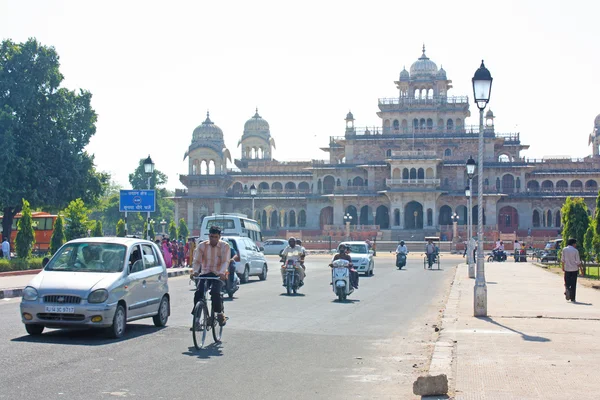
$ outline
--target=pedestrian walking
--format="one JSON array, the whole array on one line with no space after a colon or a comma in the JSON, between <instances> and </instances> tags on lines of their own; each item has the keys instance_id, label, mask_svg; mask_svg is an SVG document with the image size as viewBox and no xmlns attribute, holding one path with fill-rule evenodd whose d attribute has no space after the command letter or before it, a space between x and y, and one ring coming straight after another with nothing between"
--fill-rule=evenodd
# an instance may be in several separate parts
<instances>
[{"instance_id":1,"label":"pedestrian walking","mask_svg":"<svg viewBox=\"0 0 600 400\"><path fill-rule=\"evenodd\" d=\"M164 238L162 244L162 249L163 257L165 261L167 269L172 267L172 259L171 252L168 240L167 238Z\"/></svg>"},{"instance_id":2,"label":"pedestrian walking","mask_svg":"<svg viewBox=\"0 0 600 400\"><path fill-rule=\"evenodd\" d=\"M581 267L581 262L578 250L577 249L577 242L575 238L570 238L567 243L567 247L562 250L561 259L562 270L564 271L565 295L567 301L576 302L576 289L578 272Z\"/></svg>"},{"instance_id":3,"label":"pedestrian walking","mask_svg":"<svg viewBox=\"0 0 600 400\"><path fill-rule=\"evenodd\" d=\"M3 258L10 260L10 244L5 236L1 246L1 247L3 255Z\"/></svg>"}]
</instances>

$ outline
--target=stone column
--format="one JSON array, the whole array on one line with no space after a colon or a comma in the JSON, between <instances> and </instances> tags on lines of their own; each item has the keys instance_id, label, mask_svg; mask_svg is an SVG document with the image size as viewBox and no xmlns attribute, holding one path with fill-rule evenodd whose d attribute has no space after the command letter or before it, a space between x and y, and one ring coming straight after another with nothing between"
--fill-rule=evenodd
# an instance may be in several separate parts
<instances>
[{"instance_id":1,"label":"stone column","mask_svg":"<svg viewBox=\"0 0 600 400\"><path fill-rule=\"evenodd\" d=\"M187 204L187 225L190 232L194 229L194 224L193 226L194 218L194 212L193 201L188 199ZM187 237L183 239L187 240Z\"/></svg>"},{"instance_id":2,"label":"stone column","mask_svg":"<svg viewBox=\"0 0 600 400\"><path fill-rule=\"evenodd\" d=\"M334 197L333 200L333 225L337 227L340 226L344 226L344 222L343 217L344 216L343 197Z\"/></svg>"}]
</instances>

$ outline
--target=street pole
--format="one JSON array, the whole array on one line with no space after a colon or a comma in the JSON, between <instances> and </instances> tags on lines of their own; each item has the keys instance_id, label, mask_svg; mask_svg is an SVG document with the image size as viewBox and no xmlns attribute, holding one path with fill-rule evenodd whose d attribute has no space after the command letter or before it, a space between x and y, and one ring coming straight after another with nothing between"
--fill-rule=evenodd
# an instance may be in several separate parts
<instances>
[{"instance_id":1,"label":"street pole","mask_svg":"<svg viewBox=\"0 0 600 400\"><path fill-rule=\"evenodd\" d=\"M146 237L147 235L147 240L151 240L150 235L150 223L151 219L150 215L150 211L148 211L147 216L147 230ZM151 188L151 174L148 178L148 190L152 189Z\"/></svg>"},{"instance_id":2,"label":"street pole","mask_svg":"<svg viewBox=\"0 0 600 400\"><path fill-rule=\"evenodd\" d=\"M475 278L475 261L473 258L473 237L472 204L472 178L469 178L469 186L471 189L469 193L468 204L469 204L468 223L469 227L468 242L468 263L469 261L468 268L468 274L469 278Z\"/></svg>"},{"instance_id":3,"label":"street pole","mask_svg":"<svg viewBox=\"0 0 600 400\"><path fill-rule=\"evenodd\" d=\"M474 317L483 317L487 316L487 289L484 271L484 257L483 216L483 171L484 135L483 120L484 116L483 112L489 101L491 93L491 88L493 79L489 71L485 66L483 59L480 66L477 70L472 79L474 100L480 111L479 129L478 164L478 237L476 282L474 288Z\"/></svg>"},{"instance_id":4,"label":"street pole","mask_svg":"<svg viewBox=\"0 0 600 400\"><path fill-rule=\"evenodd\" d=\"M483 223L483 161L484 141L483 130L484 108L480 108L479 138L478 157L478 236L477 259L477 263L476 280L474 290L474 316L479 317L483 317L487 316L487 287L484 274Z\"/></svg>"}]
</instances>

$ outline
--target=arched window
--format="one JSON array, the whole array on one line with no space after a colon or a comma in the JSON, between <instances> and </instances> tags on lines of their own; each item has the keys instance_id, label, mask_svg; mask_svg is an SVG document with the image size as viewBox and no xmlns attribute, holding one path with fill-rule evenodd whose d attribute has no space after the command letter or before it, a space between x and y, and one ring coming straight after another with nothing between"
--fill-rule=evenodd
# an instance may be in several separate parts
<instances>
[{"instance_id":1,"label":"arched window","mask_svg":"<svg viewBox=\"0 0 600 400\"><path fill-rule=\"evenodd\" d=\"M419 123L418 119L414 118L416 119L413 119L413 128L414 130L418 130L419 128Z\"/></svg>"},{"instance_id":2,"label":"arched window","mask_svg":"<svg viewBox=\"0 0 600 400\"><path fill-rule=\"evenodd\" d=\"M530 191L539 191L539 184L536 180L532 180L527 182L527 190Z\"/></svg>"},{"instance_id":3,"label":"arched window","mask_svg":"<svg viewBox=\"0 0 600 400\"><path fill-rule=\"evenodd\" d=\"M305 227L306 225L306 212L303 210L301 210L298 214L298 226L301 227Z\"/></svg>"},{"instance_id":4,"label":"arched window","mask_svg":"<svg viewBox=\"0 0 600 400\"><path fill-rule=\"evenodd\" d=\"M399 209L395 209L394 212L394 226L399 226L400 224L400 211Z\"/></svg>"},{"instance_id":5,"label":"arched window","mask_svg":"<svg viewBox=\"0 0 600 400\"><path fill-rule=\"evenodd\" d=\"M421 118L420 121L420 129L425 129L426 127L426 120L423 118Z\"/></svg>"},{"instance_id":6,"label":"arched window","mask_svg":"<svg viewBox=\"0 0 600 400\"><path fill-rule=\"evenodd\" d=\"M296 186L294 182L287 182L285 185L285 189L287 192L291 192L296 190Z\"/></svg>"},{"instance_id":7,"label":"arched window","mask_svg":"<svg viewBox=\"0 0 600 400\"><path fill-rule=\"evenodd\" d=\"M449 149L445 149L444 154L444 156L448 157L452 155L452 153L451 149L447 148Z\"/></svg>"},{"instance_id":8,"label":"arched window","mask_svg":"<svg viewBox=\"0 0 600 400\"><path fill-rule=\"evenodd\" d=\"M423 168L419 168L417 172L417 178L420 179L424 179L425 177L425 173Z\"/></svg>"},{"instance_id":9,"label":"arched window","mask_svg":"<svg viewBox=\"0 0 600 400\"><path fill-rule=\"evenodd\" d=\"M452 131L454 128L454 121L452 119L448 119L447 122L446 127L448 131Z\"/></svg>"},{"instance_id":10,"label":"arched window","mask_svg":"<svg viewBox=\"0 0 600 400\"><path fill-rule=\"evenodd\" d=\"M598 188L597 182L594 180L588 180L587 182L586 180L585 186L586 190L592 191L593 190L597 190Z\"/></svg>"},{"instance_id":11,"label":"arched window","mask_svg":"<svg viewBox=\"0 0 600 400\"><path fill-rule=\"evenodd\" d=\"M433 128L433 121L430 117L428 120L427 118L427 128L428 130L432 130Z\"/></svg>"},{"instance_id":12,"label":"arched window","mask_svg":"<svg viewBox=\"0 0 600 400\"><path fill-rule=\"evenodd\" d=\"M200 164L200 174L202 175L206 175L208 171L208 165L206 161L207 160L202 160Z\"/></svg>"},{"instance_id":13,"label":"arched window","mask_svg":"<svg viewBox=\"0 0 600 400\"><path fill-rule=\"evenodd\" d=\"M546 180L542 182L542 190L545 191L552 191L554 190L554 186L553 182L549 180Z\"/></svg>"},{"instance_id":14,"label":"arched window","mask_svg":"<svg viewBox=\"0 0 600 400\"><path fill-rule=\"evenodd\" d=\"M538 210L534 210L533 212L532 223L533 227L540 227L540 214Z\"/></svg>"},{"instance_id":15,"label":"arched window","mask_svg":"<svg viewBox=\"0 0 600 400\"><path fill-rule=\"evenodd\" d=\"M281 183L279 182L275 182L271 184L271 190L275 192L279 193L283 191L283 187Z\"/></svg>"},{"instance_id":16,"label":"arched window","mask_svg":"<svg viewBox=\"0 0 600 400\"><path fill-rule=\"evenodd\" d=\"M433 211L430 207L428 210L427 208L427 226L432 226L433 224Z\"/></svg>"},{"instance_id":17,"label":"arched window","mask_svg":"<svg viewBox=\"0 0 600 400\"><path fill-rule=\"evenodd\" d=\"M386 157L388 157L388 158L392 156L392 151L393 150L390 149L386 150Z\"/></svg>"},{"instance_id":18,"label":"arched window","mask_svg":"<svg viewBox=\"0 0 600 400\"><path fill-rule=\"evenodd\" d=\"M289 213L288 222L288 226L291 227L296 227L296 215L294 210L291 210Z\"/></svg>"},{"instance_id":19,"label":"arched window","mask_svg":"<svg viewBox=\"0 0 600 400\"><path fill-rule=\"evenodd\" d=\"M341 187L341 181L339 177L336 182L336 186L339 187Z\"/></svg>"},{"instance_id":20,"label":"arched window","mask_svg":"<svg viewBox=\"0 0 600 400\"><path fill-rule=\"evenodd\" d=\"M408 168L404 168L402 174L402 179L409 179L409 172Z\"/></svg>"},{"instance_id":21,"label":"arched window","mask_svg":"<svg viewBox=\"0 0 600 400\"><path fill-rule=\"evenodd\" d=\"M570 185L571 190L576 191L581 191L583 187L583 185L581 181L579 180L573 180Z\"/></svg>"},{"instance_id":22,"label":"arched window","mask_svg":"<svg viewBox=\"0 0 600 400\"><path fill-rule=\"evenodd\" d=\"M394 120L393 123L393 129L397 131L398 130L399 130L400 125L398 120Z\"/></svg>"},{"instance_id":23,"label":"arched window","mask_svg":"<svg viewBox=\"0 0 600 400\"><path fill-rule=\"evenodd\" d=\"M416 168L411 168L410 171L410 179L416 179L417 177L417 172Z\"/></svg>"},{"instance_id":24,"label":"arched window","mask_svg":"<svg viewBox=\"0 0 600 400\"><path fill-rule=\"evenodd\" d=\"M501 154L500 156L499 154L498 161L501 162L510 162L510 158L509 156L505 154Z\"/></svg>"},{"instance_id":25,"label":"arched window","mask_svg":"<svg viewBox=\"0 0 600 400\"><path fill-rule=\"evenodd\" d=\"M497 177L496 180L496 190L499 191L500 191L501 186L501 182L499 177Z\"/></svg>"}]
</instances>

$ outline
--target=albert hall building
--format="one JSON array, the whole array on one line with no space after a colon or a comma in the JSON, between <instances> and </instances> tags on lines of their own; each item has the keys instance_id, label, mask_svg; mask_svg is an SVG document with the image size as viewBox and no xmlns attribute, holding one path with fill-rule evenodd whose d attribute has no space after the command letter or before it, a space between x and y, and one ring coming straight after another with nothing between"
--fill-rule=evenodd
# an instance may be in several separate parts
<instances>
[{"instance_id":1,"label":"albert hall building","mask_svg":"<svg viewBox=\"0 0 600 400\"><path fill-rule=\"evenodd\" d=\"M187 175L180 175L180 181L187 188L175 190L175 219L184 218L193 233L198 233L203 218L214 213L241 213L258 220L267 235L285 235L286 231L303 231L308 235L326 235L329 231L342 228L349 219L354 231L365 229L377 231L380 240L420 238L425 235L451 232L452 214L458 215L458 225L464 225L467 219L467 200L464 189L469 184L464 163L471 156L477 158L479 127L464 125L471 112L468 96L450 96L451 83L445 70L429 59L424 50L409 70L403 69L395 82L397 97L378 99L379 128L356 127L352 112L348 114L338 136L331 136L327 147L320 149L327 153L324 161L279 161L274 158L275 144L268 122L256 112L245 124L238 144L240 158L234 160L235 167L231 166L231 153L224 146L223 131L208 116L193 132L191 143L186 153L189 164ZM530 146L521 142L519 133L502 133L495 130L493 113L489 109L485 115L484 133L483 222L487 232L554 235L561 225L560 210L567 196L584 197L590 211L594 209L600 178L600 116L596 117L589 141L593 148L592 155L582 159L547 158L536 160L526 159L519 154ZM473 184L473 223L477 223L477 184ZM249 191L252 184L258 189L253 197Z\"/></svg>"}]
</instances>

